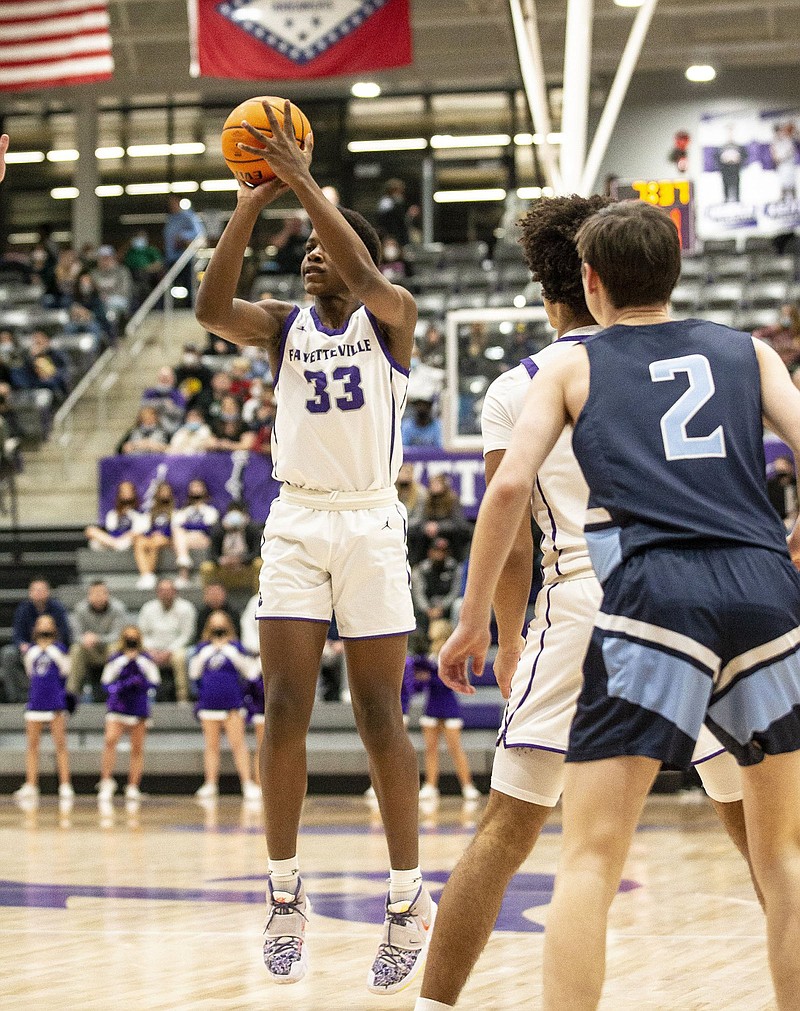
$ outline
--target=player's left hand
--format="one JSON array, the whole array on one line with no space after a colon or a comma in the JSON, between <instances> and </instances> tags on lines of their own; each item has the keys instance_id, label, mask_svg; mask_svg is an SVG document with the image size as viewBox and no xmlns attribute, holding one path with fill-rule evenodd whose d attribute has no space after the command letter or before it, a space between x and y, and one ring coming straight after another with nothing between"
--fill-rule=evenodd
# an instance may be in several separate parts
<instances>
[{"instance_id":1,"label":"player's left hand","mask_svg":"<svg viewBox=\"0 0 800 1011\"><path fill-rule=\"evenodd\" d=\"M241 125L254 139L256 145L237 144L239 149L265 158L279 179L291 186L292 182L307 175L312 158L314 141L312 130L306 135L303 148L298 147L291 115L291 102L286 100L284 108L284 123L280 124L272 107L266 101L262 104L271 128L272 136L267 135L245 121Z\"/></svg>"},{"instance_id":2,"label":"player's left hand","mask_svg":"<svg viewBox=\"0 0 800 1011\"><path fill-rule=\"evenodd\" d=\"M512 677L516 671L521 653L525 643L524 637L520 636L515 644L510 647L500 644L493 663L494 676L504 699L508 699L510 695Z\"/></svg>"},{"instance_id":3,"label":"player's left hand","mask_svg":"<svg viewBox=\"0 0 800 1011\"><path fill-rule=\"evenodd\" d=\"M440 679L454 691L467 695L475 694L476 690L469 680L468 663L472 659L472 670L475 677L482 677L486 655L490 645L489 620L472 622L462 618L449 638L442 648L438 659Z\"/></svg>"}]
</instances>

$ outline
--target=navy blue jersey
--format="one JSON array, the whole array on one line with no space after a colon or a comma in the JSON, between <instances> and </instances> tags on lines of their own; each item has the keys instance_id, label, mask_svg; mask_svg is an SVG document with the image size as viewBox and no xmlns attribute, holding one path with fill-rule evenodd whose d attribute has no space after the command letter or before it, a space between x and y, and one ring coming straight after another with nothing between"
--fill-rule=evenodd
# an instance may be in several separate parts
<instances>
[{"instance_id":1,"label":"navy blue jersey","mask_svg":"<svg viewBox=\"0 0 800 1011\"><path fill-rule=\"evenodd\" d=\"M760 374L751 336L702 320L681 320L643 326L612 326L584 342L590 361L590 391L574 430L573 448L591 490L585 532L595 570L602 582L621 561L645 547L692 542L745 544L787 553L785 531L767 496L764 460Z\"/></svg>"}]
</instances>

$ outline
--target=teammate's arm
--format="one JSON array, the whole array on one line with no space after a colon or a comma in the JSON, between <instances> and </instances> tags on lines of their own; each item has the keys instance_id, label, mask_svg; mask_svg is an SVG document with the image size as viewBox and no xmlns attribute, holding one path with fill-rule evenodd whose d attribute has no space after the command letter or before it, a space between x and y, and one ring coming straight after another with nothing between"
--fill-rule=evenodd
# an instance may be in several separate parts
<instances>
[{"instance_id":1,"label":"teammate's arm","mask_svg":"<svg viewBox=\"0 0 800 1011\"><path fill-rule=\"evenodd\" d=\"M795 455L795 461L800 460L800 391L795 386L785 366L776 352L761 340L753 339L761 377L762 410L765 422L770 429L789 445ZM789 550L794 565L800 569L800 516L788 537Z\"/></svg>"},{"instance_id":2,"label":"teammate's arm","mask_svg":"<svg viewBox=\"0 0 800 1011\"><path fill-rule=\"evenodd\" d=\"M5 157L9 144L9 136L3 133L0 137L0 183L4 179L6 168Z\"/></svg>"},{"instance_id":3,"label":"teammate's arm","mask_svg":"<svg viewBox=\"0 0 800 1011\"><path fill-rule=\"evenodd\" d=\"M205 329L238 345L247 345L270 349L292 307L287 302L267 301L256 304L235 297L245 253L256 222L262 209L286 191L286 186L276 179L253 189L240 184L235 209L221 236L205 272L197 296L195 310L197 320Z\"/></svg>"},{"instance_id":4,"label":"teammate's arm","mask_svg":"<svg viewBox=\"0 0 800 1011\"><path fill-rule=\"evenodd\" d=\"M311 174L308 160L297 145L291 119L290 104L287 100L284 115L284 126L280 125L271 106L264 102L264 109L272 130L272 138L245 124L257 146L241 145L242 149L265 157L274 171L295 193L307 212L319 239L351 293L364 303L382 325L392 346L392 352L402 365L409 366L417 313L414 299L407 290L388 281L373 262L365 245L334 205L327 199Z\"/></svg>"}]
</instances>

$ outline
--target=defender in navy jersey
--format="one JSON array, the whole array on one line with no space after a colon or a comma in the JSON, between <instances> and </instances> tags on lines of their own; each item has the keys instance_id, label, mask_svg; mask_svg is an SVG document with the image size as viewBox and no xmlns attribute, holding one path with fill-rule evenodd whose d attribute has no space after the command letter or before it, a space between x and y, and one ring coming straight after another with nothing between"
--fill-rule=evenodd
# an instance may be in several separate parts
<instances>
[{"instance_id":1,"label":"defender in navy jersey","mask_svg":"<svg viewBox=\"0 0 800 1011\"><path fill-rule=\"evenodd\" d=\"M344 642L351 696L385 827L391 867L383 939L367 978L370 991L388 995L406 986L421 967L436 908L422 882L418 862L418 769L416 756L403 723L401 695L408 632L415 627L405 542L407 518L393 485L403 458L399 423L404 406L416 315L415 303L407 291L390 283L379 271L380 242L374 230L357 212L336 209L326 198L309 172L310 144L302 152L294 141L287 102L286 128L281 128L268 104L272 138L250 128L254 149L268 159L279 179L253 189L241 186L236 207L204 277L197 299L197 319L208 329L234 343L266 349L275 381L276 415L271 441L275 476L284 483L265 526L258 608L266 717L261 770L270 876L264 958L272 980L291 984L305 975L308 955L304 937L308 909L297 862L297 836L306 783L305 742L326 635L333 611ZM313 223L301 271L312 306L301 308L269 299L254 306L234 297L245 250L260 210L288 188L296 193Z\"/></svg>"},{"instance_id":2,"label":"defender in navy jersey","mask_svg":"<svg viewBox=\"0 0 800 1011\"><path fill-rule=\"evenodd\" d=\"M641 809L662 761L685 766L704 720L741 765L747 835L754 871L765 897L770 963L779 1009L796 1008L800 982L800 642L800 578L789 557L800 565L800 527L791 531L787 553L781 524L766 495L760 419L800 453L800 396L775 352L747 335L699 321L669 321L667 303L680 271L679 241L670 219L644 202L606 207L583 225L577 236L587 306L606 329L536 375L506 456L483 502L472 547L470 572L460 623L439 659L449 676L467 681L467 660L480 669L486 654L491 595L508 550L501 526L522 516L536 474L567 422L575 423L574 448L591 490L587 529L604 594L584 667L584 683L570 737L565 785L564 841L545 941L545 1009L596 1008L603 986L606 920Z\"/></svg>"}]
</instances>

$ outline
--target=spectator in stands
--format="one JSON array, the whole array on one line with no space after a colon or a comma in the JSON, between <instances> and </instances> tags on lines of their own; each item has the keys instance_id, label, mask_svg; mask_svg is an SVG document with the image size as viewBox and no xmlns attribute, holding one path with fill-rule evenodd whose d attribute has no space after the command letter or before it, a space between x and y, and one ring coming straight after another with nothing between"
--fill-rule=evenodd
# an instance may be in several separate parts
<instances>
[{"instance_id":1,"label":"spectator in stands","mask_svg":"<svg viewBox=\"0 0 800 1011\"><path fill-rule=\"evenodd\" d=\"M12 331L8 329L0 329L0 360L10 369L19 368L24 362L24 355L17 342Z\"/></svg>"},{"instance_id":2,"label":"spectator in stands","mask_svg":"<svg viewBox=\"0 0 800 1011\"><path fill-rule=\"evenodd\" d=\"M146 229L142 228L133 237L124 258L124 265L130 272L133 282L133 299L132 306L134 310L140 306L156 285L163 271L163 258L160 250L151 243Z\"/></svg>"},{"instance_id":3,"label":"spectator in stands","mask_svg":"<svg viewBox=\"0 0 800 1011\"><path fill-rule=\"evenodd\" d=\"M452 488L449 477L444 474L436 474L430 478L428 486L428 496L421 520L409 526L408 542L410 562L412 566L426 557L429 544L438 537L446 538L455 557L459 559L463 558L470 539L471 529L464 516L458 496Z\"/></svg>"},{"instance_id":4,"label":"spectator in stands","mask_svg":"<svg viewBox=\"0 0 800 1011\"><path fill-rule=\"evenodd\" d=\"M382 241L380 272L393 283L399 282L408 275L408 267L403 255L402 248L394 237L388 236Z\"/></svg>"},{"instance_id":5,"label":"spectator in stands","mask_svg":"<svg viewBox=\"0 0 800 1011\"><path fill-rule=\"evenodd\" d=\"M420 522L423 515L428 496L427 489L417 481L414 475L414 465L408 461L401 465L396 483L399 499L406 509L408 525Z\"/></svg>"},{"instance_id":6,"label":"spectator in stands","mask_svg":"<svg viewBox=\"0 0 800 1011\"><path fill-rule=\"evenodd\" d=\"M97 265L90 273L97 288L107 316L116 326L118 330L122 329L130 316L133 299L133 279L127 267L119 263L116 252L111 245L103 245L97 251Z\"/></svg>"},{"instance_id":7,"label":"spectator in stands","mask_svg":"<svg viewBox=\"0 0 800 1011\"><path fill-rule=\"evenodd\" d=\"M205 453L208 449L213 438L211 430L205 422L202 412L195 408L191 408L186 411L185 420L172 437L167 448L167 453L174 455L197 455Z\"/></svg>"},{"instance_id":8,"label":"spectator in stands","mask_svg":"<svg viewBox=\"0 0 800 1011\"><path fill-rule=\"evenodd\" d=\"M295 214L285 219L281 229L269 241L269 246L275 248L266 269L271 272L295 276L300 273L300 268L305 252L305 246L309 233L308 223Z\"/></svg>"},{"instance_id":9,"label":"spectator in stands","mask_svg":"<svg viewBox=\"0 0 800 1011\"><path fill-rule=\"evenodd\" d=\"M176 376L172 368L168 366L162 366L159 370L155 384L145 389L142 395L141 405L156 408L160 425L170 438L182 424L186 408L186 399L181 391L176 388Z\"/></svg>"},{"instance_id":10,"label":"spectator in stands","mask_svg":"<svg viewBox=\"0 0 800 1011\"><path fill-rule=\"evenodd\" d=\"M114 508L106 513L103 527L88 526L85 531L90 548L97 550L108 549L120 551L132 548L135 534L142 523L142 517L139 511L139 499L135 485L129 481L121 481L117 487Z\"/></svg>"},{"instance_id":11,"label":"spectator in stands","mask_svg":"<svg viewBox=\"0 0 800 1011\"><path fill-rule=\"evenodd\" d=\"M157 582L155 574L162 549L172 546L172 526L175 507L173 490L168 482L162 481L156 487L152 505L148 514L143 514L142 519L134 531L133 549L135 562L140 575L136 586L140 589L153 589Z\"/></svg>"},{"instance_id":12,"label":"spectator in stands","mask_svg":"<svg viewBox=\"0 0 800 1011\"><path fill-rule=\"evenodd\" d=\"M99 327L107 343L113 343L118 335L118 329L108 317L105 305L91 273L85 270L77 279L75 294L71 308L71 318L76 321L87 320L87 312Z\"/></svg>"},{"instance_id":13,"label":"spectator in stands","mask_svg":"<svg viewBox=\"0 0 800 1011\"><path fill-rule=\"evenodd\" d=\"M193 241L204 234L204 229L198 214L189 206L181 207L181 198L171 194L168 198L168 212L164 226L163 238L165 255L164 260L167 271L174 265ZM189 293L189 305L193 283L194 262L191 258L174 279L174 286L184 286Z\"/></svg>"},{"instance_id":14,"label":"spectator in stands","mask_svg":"<svg viewBox=\"0 0 800 1011\"><path fill-rule=\"evenodd\" d=\"M58 639L58 629L51 615L42 614L36 620L32 634L33 641L24 658L24 664L29 683L25 716L27 743L25 784L13 793L16 800L26 802L37 802L39 795L39 751L41 734L45 724L49 724L54 744L59 784L58 801L70 803L75 796L70 780L66 730L66 715L69 705L65 686L69 672L69 660L66 649Z\"/></svg>"},{"instance_id":15,"label":"spectator in stands","mask_svg":"<svg viewBox=\"0 0 800 1011\"><path fill-rule=\"evenodd\" d=\"M69 387L69 367L66 357L59 351L52 347L49 335L43 331L35 331L30 337L30 349L24 357L23 365L14 372L16 388L34 391L37 406L42 410L48 410L52 407L58 407L66 398Z\"/></svg>"},{"instance_id":16,"label":"spectator in stands","mask_svg":"<svg viewBox=\"0 0 800 1011\"><path fill-rule=\"evenodd\" d=\"M275 418L276 406L273 390L271 385L265 387L249 425L250 430L254 437L249 451L271 457L271 441Z\"/></svg>"},{"instance_id":17,"label":"spectator in stands","mask_svg":"<svg viewBox=\"0 0 800 1011\"><path fill-rule=\"evenodd\" d=\"M229 590L240 589L257 590L261 559L260 554L262 526L251 520L245 503L241 501L231 501L220 521L212 530L209 551L209 560L201 564L201 579L204 586L211 582L219 582Z\"/></svg>"},{"instance_id":18,"label":"spectator in stands","mask_svg":"<svg viewBox=\"0 0 800 1011\"><path fill-rule=\"evenodd\" d=\"M107 334L103 329L94 314L88 309L74 301L68 308L68 320L64 327L64 334L91 334L94 339L92 351L98 355L104 344L109 343Z\"/></svg>"},{"instance_id":19,"label":"spectator in stands","mask_svg":"<svg viewBox=\"0 0 800 1011\"><path fill-rule=\"evenodd\" d=\"M189 581L189 574L193 564L190 551L208 549L210 542L210 533L219 520L219 513L216 507L211 504L209 490L204 480L196 478L189 482L187 490L187 504L173 515L172 536L179 573L176 585L180 588L185 588Z\"/></svg>"},{"instance_id":20,"label":"spectator in stands","mask_svg":"<svg viewBox=\"0 0 800 1011\"><path fill-rule=\"evenodd\" d=\"M338 632L338 628L334 617L330 624L322 654L319 680L320 684L320 697L323 702L338 702L342 700L342 692L346 669L344 650L344 644Z\"/></svg>"},{"instance_id":21,"label":"spectator in stands","mask_svg":"<svg viewBox=\"0 0 800 1011\"><path fill-rule=\"evenodd\" d=\"M798 504L796 475L794 461L788 456L782 456L777 458L767 472L767 489L770 500L787 528L791 529L797 516Z\"/></svg>"},{"instance_id":22,"label":"spectator in stands","mask_svg":"<svg viewBox=\"0 0 800 1011\"><path fill-rule=\"evenodd\" d=\"M218 418L222 411L222 399L230 394L231 386L231 376L223 370L213 372L209 389L203 391L191 402L191 406L202 410L207 421L211 425Z\"/></svg>"},{"instance_id":23,"label":"spectator in stands","mask_svg":"<svg viewBox=\"0 0 800 1011\"><path fill-rule=\"evenodd\" d=\"M175 369L176 385L187 400L187 408L198 406L197 397L204 393L210 395L212 377L213 373L202 361L199 349L195 343L189 342L184 345L180 362Z\"/></svg>"},{"instance_id":24,"label":"spectator in stands","mask_svg":"<svg viewBox=\"0 0 800 1011\"><path fill-rule=\"evenodd\" d=\"M210 582L203 589L203 602L198 612L194 638L194 642L201 642L203 630L212 613L219 611L226 613L232 622L236 638L240 638L241 615L230 603L226 589L222 583ZM248 652L258 655L258 646L256 641L256 647L254 651L248 648Z\"/></svg>"},{"instance_id":25,"label":"spectator in stands","mask_svg":"<svg viewBox=\"0 0 800 1011\"><path fill-rule=\"evenodd\" d=\"M68 650L72 643L72 637L67 612L62 603L52 596L49 583L43 579L35 579L29 584L28 597L19 604L14 612L12 642L0 650L0 676L7 702L23 702L27 696L28 681L23 664L23 658L33 643L33 633L37 619L45 613L54 619L58 633L57 640Z\"/></svg>"},{"instance_id":26,"label":"spectator in stands","mask_svg":"<svg viewBox=\"0 0 800 1011\"><path fill-rule=\"evenodd\" d=\"M410 366L407 398L409 402L416 400L428 400L437 403L443 389L445 381L445 368L435 366L421 359L419 347L415 344L412 353Z\"/></svg>"},{"instance_id":27,"label":"spectator in stands","mask_svg":"<svg viewBox=\"0 0 800 1011\"><path fill-rule=\"evenodd\" d=\"M150 713L150 695L161 682L159 667L142 649L142 634L136 625L131 624L124 627L114 655L110 658L103 671L101 680L108 693L104 746L101 762L101 777L97 786L99 803L108 803L118 788L113 775L117 746L122 734L127 730L130 735L130 752L128 780L125 795L126 801L139 801L143 798L140 788L144 762L144 745Z\"/></svg>"},{"instance_id":28,"label":"spectator in stands","mask_svg":"<svg viewBox=\"0 0 800 1011\"><path fill-rule=\"evenodd\" d=\"M187 701L189 696L187 674L187 648L193 640L195 630L197 610L192 603L178 595L174 580L161 578L156 589L156 598L146 602L139 612L138 623L144 647L162 673L171 670L174 680L177 701Z\"/></svg>"},{"instance_id":29,"label":"spectator in stands","mask_svg":"<svg viewBox=\"0 0 800 1011\"><path fill-rule=\"evenodd\" d=\"M434 323L430 323L418 344L419 357L422 363L443 371L445 367L445 340L441 327Z\"/></svg>"},{"instance_id":30,"label":"spectator in stands","mask_svg":"<svg viewBox=\"0 0 800 1011\"><path fill-rule=\"evenodd\" d=\"M414 210L409 207L406 197L406 187L403 180L396 178L391 178L386 181L382 195L378 202L376 216L376 228L382 239L391 237L401 246L407 245L409 241L409 218Z\"/></svg>"},{"instance_id":31,"label":"spectator in stands","mask_svg":"<svg viewBox=\"0 0 800 1011\"><path fill-rule=\"evenodd\" d=\"M211 422L212 438L208 446L209 450L231 452L241 450L248 450L252 447L254 440L253 434L247 430L241 416L241 407L237 398L231 395L225 395L220 402L220 412Z\"/></svg>"},{"instance_id":32,"label":"spectator in stands","mask_svg":"<svg viewBox=\"0 0 800 1011\"><path fill-rule=\"evenodd\" d=\"M117 452L124 454L164 453L169 440L167 434L159 422L158 412L152 407L145 406L139 409L135 426L126 433L117 448Z\"/></svg>"},{"instance_id":33,"label":"spectator in stands","mask_svg":"<svg viewBox=\"0 0 800 1011\"><path fill-rule=\"evenodd\" d=\"M42 301L45 306L51 307L57 304L59 293L55 271L57 261L58 247L51 248L44 242L37 242L30 255L31 262L33 269L33 281L41 286L42 292Z\"/></svg>"},{"instance_id":34,"label":"spectator in stands","mask_svg":"<svg viewBox=\"0 0 800 1011\"><path fill-rule=\"evenodd\" d=\"M433 402L429 399L415 399L409 403L410 411L404 415L401 424L403 446L419 446L442 447L442 437L441 422L434 414Z\"/></svg>"},{"instance_id":35,"label":"spectator in stands","mask_svg":"<svg viewBox=\"0 0 800 1011\"><path fill-rule=\"evenodd\" d=\"M195 795L200 799L210 799L218 795L220 740L223 726L227 735L241 784L242 794L246 800L261 801L261 791L251 778L250 760L245 738L244 705L244 682L261 678L260 668L238 640L229 616L224 611L214 611L209 617L203 629L202 638L189 664L189 674L196 687L198 696L197 713L203 729L204 745L204 782Z\"/></svg>"},{"instance_id":36,"label":"spectator in stands","mask_svg":"<svg viewBox=\"0 0 800 1011\"><path fill-rule=\"evenodd\" d=\"M239 626L241 642L252 656L259 656L260 650L258 623L256 616L259 594L257 590L248 600L242 612Z\"/></svg>"},{"instance_id":37,"label":"spectator in stands","mask_svg":"<svg viewBox=\"0 0 800 1011\"><path fill-rule=\"evenodd\" d=\"M0 453L4 448L5 439L18 438L21 434L21 429L16 416L11 386L6 381L0 381L0 421L3 431L3 443L0 447Z\"/></svg>"},{"instance_id":38,"label":"spectator in stands","mask_svg":"<svg viewBox=\"0 0 800 1011\"><path fill-rule=\"evenodd\" d=\"M779 355L791 374L795 372L800 364L800 307L795 304L786 304L781 306L777 321L773 324L756 330L752 336L763 340L772 346Z\"/></svg>"},{"instance_id":39,"label":"spectator in stands","mask_svg":"<svg viewBox=\"0 0 800 1011\"><path fill-rule=\"evenodd\" d=\"M231 378L230 394L237 398L240 404L246 401L250 396L251 379L250 374L250 360L245 355L239 355L233 361L230 366L229 371Z\"/></svg>"},{"instance_id":40,"label":"spectator in stands","mask_svg":"<svg viewBox=\"0 0 800 1011\"><path fill-rule=\"evenodd\" d=\"M74 300L78 278L82 271L82 266L76 252L70 246L59 251L57 263L54 270L56 287L58 292L57 306L68 309Z\"/></svg>"},{"instance_id":41,"label":"spectator in stands","mask_svg":"<svg viewBox=\"0 0 800 1011\"><path fill-rule=\"evenodd\" d=\"M106 583L98 578L89 585L85 599L76 605L70 617L70 621L74 639L70 654L71 671L68 686L70 691L79 696L88 672L101 672L117 643L128 620L127 609L121 601L111 596Z\"/></svg>"},{"instance_id":42,"label":"spectator in stands","mask_svg":"<svg viewBox=\"0 0 800 1011\"><path fill-rule=\"evenodd\" d=\"M450 544L446 538L437 536L428 547L427 557L411 568L412 597L417 623L417 632L427 641L422 651L429 652L431 639L441 639L442 644L453 630L453 607L461 592L463 568L450 551Z\"/></svg>"}]
</instances>

